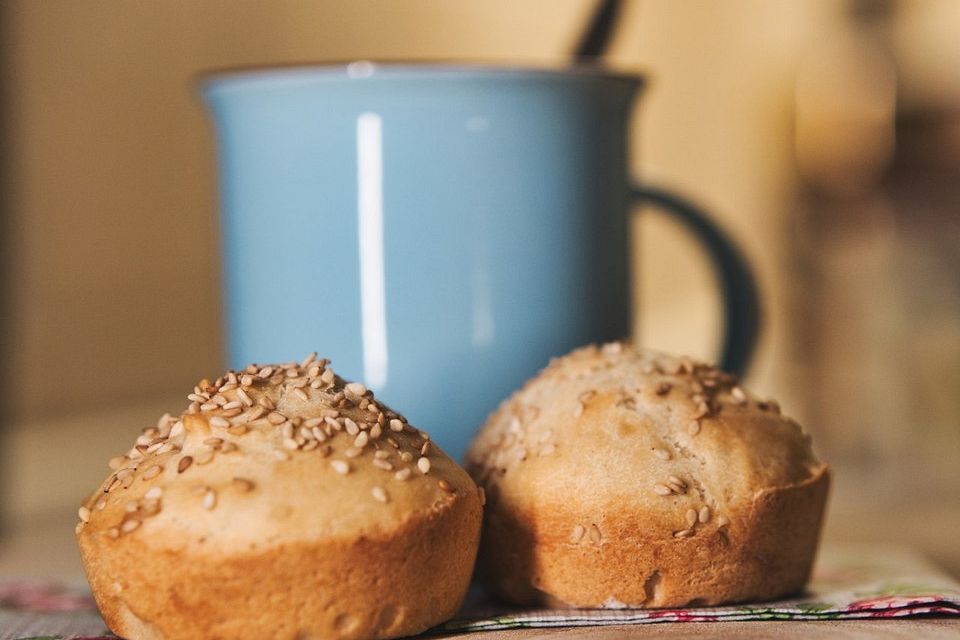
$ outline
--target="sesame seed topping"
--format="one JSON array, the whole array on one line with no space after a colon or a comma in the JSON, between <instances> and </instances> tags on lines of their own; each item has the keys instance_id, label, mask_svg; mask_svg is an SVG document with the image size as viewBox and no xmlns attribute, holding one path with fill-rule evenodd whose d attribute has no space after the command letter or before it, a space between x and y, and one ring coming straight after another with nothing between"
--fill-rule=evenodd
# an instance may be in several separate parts
<instances>
[{"instance_id":1,"label":"sesame seed topping","mask_svg":"<svg viewBox=\"0 0 960 640\"><path fill-rule=\"evenodd\" d=\"M690 421L687 426L687 432L692 436L696 436L700 432L701 428L701 423L696 419Z\"/></svg>"},{"instance_id":2,"label":"sesame seed topping","mask_svg":"<svg viewBox=\"0 0 960 640\"><path fill-rule=\"evenodd\" d=\"M371 491L372 496L378 501L383 503L387 503L389 501L389 497L387 493L383 488L379 486L374 486Z\"/></svg>"},{"instance_id":3,"label":"sesame seed topping","mask_svg":"<svg viewBox=\"0 0 960 640\"><path fill-rule=\"evenodd\" d=\"M247 493L252 491L255 486L254 482L248 479L240 477L234 477L231 482L232 486L243 493Z\"/></svg>"},{"instance_id":4,"label":"sesame seed topping","mask_svg":"<svg viewBox=\"0 0 960 640\"><path fill-rule=\"evenodd\" d=\"M669 451L665 449L659 448L654 448L653 451L656 456L660 459L665 461L671 459L671 455Z\"/></svg>"},{"instance_id":5,"label":"sesame seed topping","mask_svg":"<svg viewBox=\"0 0 960 640\"><path fill-rule=\"evenodd\" d=\"M300 447L297 441L292 438L283 438L282 445L287 449L292 450L296 450Z\"/></svg>"},{"instance_id":6,"label":"sesame seed topping","mask_svg":"<svg viewBox=\"0 0 960 640\"><path fill-rule=\"evenodd\" d=\"M196 456L195 461L197 465L204 465L209 463L213 460L214 456L214 452L212 449L203 451Z\"/></svg>"},{"instance_id":7,"label":"sesame seed topping","mask_svg":"<svg viewBox=\"0 0 960 640\"><path fill-rule=\"evenodd\" d=\"M691 508L686 511L685 516L686 523L688 528L692 528L696 524L698 520L698 514L697 510Z\"/></svg>"},{"instance_id":8,"label":"sesame seed topping","mask_svg":"<svg viewBox=\"0 0 960 640\"><path fill-rule=\"evenodd\" d=\"M350 470L350 465L346 461L334 459L329 462L331 466L335 472L341 475L346 475Z\"/></svg>"},{"instance_id":9,"label":"sesame seed topping","mask_svg":"<svg viewBox=\"0 0 960 640\"><path fill-rule=\"evenodd\" d=\"M718 528L724 527L728 525L730 521L727 517L723 515L719 515L716 520Z\"/></svg>"},{"instance_id":10,"label":"sesame seed topping","mask_svg":"<svg viewBox=\"0 0 960 640\"><path fill-rule=\"evenodd\" d=\"M413 461L413 456L410 452L406 451L400 453L400 459L404 462L409 463Z\"/></svg>"},{"instance_id":11,"label":"sesame seed topping","mask_svg":"<svg viewBox=\"0 0 960 640\"><path fill-rule=\"evenodd\" d=\"M106 506L107 505L107 501L105 497L101 497L97 502L95 506L95 507L98 511L102 511Z\"/></svg>"},{"instance_id":12,"label":"sesame seed topping","mask_svg":"<svg viewBox=\"0 0 960 640\"><path fill-rule=\"evenodd\" d=\"M220 416L212 416L208 421L211 427L226 428L230 426L230 421Z\"/></svg>"},{"instance_id":13,"label":"sesame seed topping","mask_svg":"<svg viewBox=\"0 0 960 640\"><path fill-rule=\"evenodd\" d=\"M78 511L78 515L81 521L85 523L89 522L90 517L91 513L89 509L85 506L81 506Z\"/></svg>"},{"instance_id":14,"label":"sesame seed topping","mask_svg":"<svg viewBox=\"0 0 960 640\"><path fill-rule=\"evenodd\" d=\"M388 461L381 459L375 458L372 460L372 464L377 467L386 471L393 471L393 465Z\"/></svg>"},{"instance_id":15,"label":"sesame seed topping","mask_svg":"<svg viewBox=\"0 0 960 640\"><path fill-rule=\"evenodd\" d=\"M653 490L657 495L664 496L670 495L672 492L671 488L664 484L659 483L654 485Z\"/></svg>"},{"instance_id":16,"label":"sesame seed topping","mask_svg":"<svg viewBox=\"0 0 960 640\"><path fill-rule=\"evenodd\" d=\"M305 392L303 388L295 388L292 393L299 398L304 401L308 401L310 396Z\"/></svg>"},{"instance_id":17,"label":"sesame seed topping","mask_svg":"<svg viewBox=\"0 0 960 640\"><path fill-rule=\"evenodd\" d=\"M403 432L403 423L398 419L393 418L389 421L389 425L391 430L395 432Z\"/></svg>"},{"instance_id":18,"label":"sesame seed topping","mask_svg":"<svg viewBox=\"0 0 960 640\"><path fill-rule=\"evenodd\" d=\"M354 458L359 457L362 453L364 449L357 447L349 447L344 451L344 455L348 458Z\"/></svg>"},{"instance_id":19,"label":"sesame seed topping","mask_svg":"<svg viewBox=\"0 0 960 640\"><path fill-rule=\"evenodd\" d=\"M211 510L215 508L217 501L217 495L213 489L207 489L202 499L202 507L207 510Z\"/></svg>"},{"instance_id":20,"label":"sesame seed topping","mask_svg":"<svg viewBox=\"0 0 960 640\"><path fill-rule=\"evenodd\" d=\"M163 467L159 465L153 465L146 470L143 475L143 480L150 480L156 477L163 471Z\"/></svg>"},{"instance_id":21,"label":"sesame seed topping","mask_svg":"<svg viewBox=\"0 0 960 640\"><path fill-rule=\"evenodd\" d=\"M367 389L363 384L356 382L347 383L344 389L346 392L358 398L363 396L367 393Z\"/></svg>"},{"instance_id":22,"label":"sesame seed topping","mask_svg":"<svg viewBox=\"0 0 960 640\"><path fill-rule=\"evenodd\" d=\"M361 431L356 437L354 441L354 447L362 448L368 444L369 440L369 434L365 431Z\"/></svg>"},{"instance_id":23,"label":"sesame seed topping","mask_svg":"<svg viewBox=\"0 0 960 640\"><path fill-rule=\"evenodd\" d=\"M274 449L273 454L276 459L280 461L289 461L291 458L290 454L286 451L281 449Z\"/></svg>"},{"instance_id":24,"label":"sesame seed topping","mask_svg":"<svg viewBox=\"0 0 960 640\"><path fill-rule=\"evenodd\" d=\"M444 491L450 493L454 493L455 489L446 480L442 479L438 481L438 486Z\"/></svg>"},{"instance_id":25,"label":"sesame seed topping","mask_svg":"<svg viewBox=\"0 0 960 640\"><path fill-rule=\"evenodd\" d=\"M431 445L430 441L425 441L420 449L420 456L429 456L431 449Z\"/></svg>"},{"instance_id":26,"label":"sesame seed topping","mask_svg":"<svg viewBox=\"0 0 960 640\"><path fill-rule=\"evenodd\" d=\"M154 500L158 499L162 496L163 490L160 486L155 486L150 489L144 494L144 498L150 500Z\"/></svg>"},{"instance_id":27,"label":"sesame seed topping","mask_svg":"<svg viewBox=\"0 0 960 640\"><path fill-rule=\"evenodd\" d=\"M602 536L600 531L596 524L591 524L589 530L589 534L591 541L597 544L601 543Z\"/></svg>"},{"instance_id":28,"label":"sesame seed topping","mask_svg":"<svg viewBox=\"0 0 960 640\"><path fill-rule=\"evenodd\" d=\"M123 522L121 529L123 533L129 533L135 530L140 526L141 522L139 519L130 519Z\"/></svg>"},{"instance_id":29,"label":"sesame seed topping","mask_svg":"<svg viewBox=\"0 0 960 640\"><path fill-rule=\"evenodd\" d=\"M395 473L394 476L395 480L404 481L410 478L411 474L411 468L403 468Z\"/></svg>"},{"instance_id":30,"label":"sesame seed topping","mask_svg":"<svg viewBox=\"0 0 960 640\"><path fill-rule=\"evenodd\" d=\"M417 461L417 466L421 473L425 475L429 473L431 469L431 463L428 457L420 457Z\"/></svg>"},{"instance_id":31,"label":"sesame seed topping","mask_svg":"<svg viewBox=\"0 0 960 640\"><path fill-rule=\"evenodd\" d=\"M355 421L348 417L344 417L343 420L344 427L349 435L357 435L360 430L359 426L357 425Z\"/></svg>"},{"instance_id":32,"label":"sesame seed topping","mask_svg":"<svg viewBox=\"0 0 960 640\"><path fill-rule=\"evenodd\" d=\"M584 536L586 531L582 525L578 524L573 527L570 537L570 542L576 544L580 542Z\"/></svg>"},{"instance_id":33,"label":"sesame seed topping","mask_svg":"<svg viewBox=\"0 0 960 640\"><path fill-rule=\"evenodd\" d=\"M742 404L746 403L747 399L746 393L744 392L742 388L738 386L734 386L730 391L732 397L738 404Z\"/></svg>"},{"instance_id":34,"label":"sesame seed topping","mask_svg":"<svg viewBox=\"0 0 960 640\"><path fill-rule=\"evenodd\" d=\"M270 413L267 417L269 423L275 426L279 425L287 421L287 417L282 414L275 411Z\"/></svg>"},{"instance_id":35,"label":"sesame seed topping","mask_svg":"<svg viewBox=\"0 0 960 640\"><path fill-rule=\"evenodd\" d=\"M703 524L708 523L711 517L711 511L709 506L702 506L698 513L698 521Z\"/></svg>"},{"instance_id":36,"label":"sesame seed topping","mask_svg":"<svg viewBox=\"0 0 960 640\"><path fill-rule=\"evenodd\" d=\"M179 460L177 468L178 473L182 473L190 467L193 462L193 458L190 456L184 456Z\"/></svg>"}]
</instances>

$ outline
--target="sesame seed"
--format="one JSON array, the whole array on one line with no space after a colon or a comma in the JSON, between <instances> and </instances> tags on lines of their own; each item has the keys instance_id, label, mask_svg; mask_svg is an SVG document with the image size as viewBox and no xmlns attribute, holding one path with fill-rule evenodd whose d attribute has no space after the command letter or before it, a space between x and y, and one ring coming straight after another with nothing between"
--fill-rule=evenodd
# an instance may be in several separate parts
<instances>
[{"instance_id":1,"label":"sesame seed","mask_svg":"<svg viewBox=\"0 0 960 640\"><path fill-rule=\"evenodd\" d=\"M267 417L268 422L274 426L279 425L287 421L287 417L282 414L275 411L270 413Z\"/></svg>"},{"instance_id":2,"label":"sesame seed","mask_svg":"<svg viewBox=\"0 0 960 640\"><path fill-rule=\"evenodd\" d=\"M135 501L128 501L124 506L125 512L130 513L135 513L139 508L139 504Z\"/></svg>"},{"instance_id":3,"label":"sesame seed","mask_svg":"<svg viewBox=\"0 0 960 640\"><path fill-rule=\"evenodd\" d=\"M354 458L358 457L362 454L363 450L357 447L349 447L344 451L344 455L348 458Z\"/></svg>"},{"instance_id":4,"label":"sesame seed","mask_svg":"<svg viewBox=\"0 0 960 640\"><path fill-rule=\"evenodd\" d=\"M306 368L312 364L316 360L317 356L317 352L311 352L306 358L301 361L300 366L302 368Z\"/></svg>"},{"instance_id":5,"label":"sesame seed","mask_svg":"<svg viewBox=\"0 0 960 640\"><path fill-rule=\"evenodd\" d=\"M245 375L240 376L239 380L240 384L244 387L251 387L254 383L254 379L252 375L248 374L243 374Z\"/></svg>"},{"instance_id":6,"label":"sesame seed","mask_svg":"<svg viewBox=\"0 0 960 640\"><path fill-rule=\"evenodd\" d=\"M346 461L340 460L335 459L330 461L330 465L336 473L342 475L346 475L350 470L350 465Z\"/></svg>"},{"instance_id":7,"label":"sesame seed","mask_svg":"<svg viewBox=\"0 0 960 640\"><path fill-rule=\"evenodd\" d=\"M694 532L692 529L686 529L674 532L673 535L676 538L684 538L692 536Z\"/></svg>"},{"instance_id":8,"label":"sesame seed","mask_svg":"<svg viewBox=\"0 0 960 640\"><path fill-rule=\"evenodd\" d=\"M272 400L266 395L262 395L261 397L257 399L257 404L269 410L274 410L275 406Z\"/></svg>"},{"instance_id":9,"label":"sesame seed","mask_svg":"<svg viewBox=\"0 0 960 640\"><path fill-rule=\"evenodd\" d=\"M711 511L709 506L703 506L698 513L698 521L704 524L710 521L711 515Z\"/></svg>"},{"instance_id":10,"label":"sesame seed","mask_svg":"<svg viewBox=\"0 0 960 640\"><path fill-rule=\"evenodd\" d=\"M387 459L391 455L389 451L383 450L379 450L375 452L374 457L377 459Z\"/></svg>"},{"instance_id":11,"label":"sesame seed","mask_svg":"<svg viewBox=\"0 0 960 640\"><path fill-rule=\"evenodd\" d=\"M223 405L223 410L229 410L241 407L243 403L239 400L233 400L235 401L230 401Z\"/></svg>"},{"instance_id":12,"label":"sesame seed","mask_svg":"<svg viewBox=\"0 0 960 640\"><path fill-rule=\"evenodd\" d=\"M716 520L718 528L726 527L729 523L729 519L723 515L719 515Z\"/></svg>"},{"instance_id":13,"label":"sesame seed","mask_svg":"<svg viewBox=\"0 0 960 640\"><path fill-rule=\"evenodd\" d=\"M204 439L203 443L206 445L211 447L215 449L219 447L223 444L224 440L219 437L211 437Z\"/></svg>"},{"instance_id":14,"label":"sesame seed","mask_svg":"<svg viewBox=\"0 0 960 640\"><path fill-rule=\"evenodd\" d=\"M151 500L159 499L162 496L163 490L160 486L155 486L150 489L144 494L144 498Z\"/></svg>"},{"instance_id":15,"label":"sesame seed","mask_svg":"<svg viewBox=\"0 0 960 640\"><path fill-rule=\"evenodd\" d=\"M428 457L420 457L417 462L417 466L421 473L425 475L429 473L431 469L431 463Z\"/></svg>"},{"instance_id":16,"label":"sesame seed","mask_svg":"<svg viewBox=\"0 0 960 640\"><path fill-rule=\"evenodd\" d=\"M413 456L410 452L406 451L400 453L400 459L404 462L409 463L413 461Z\"/></svg>"},{"instance_id":17,"label":"sesame seed","mask_svg":"<svg viewBox=\"0 0 960 640\"><path fill-rule=\"evenodd\" d=\"M697 435L701 429L701 425L699 421L695 419L690 421L687 426L687 430L690 435L693 436Z\"/></svg>"},{"instance_id":18,"label":"sesame seed","mask_svg":"<svg viewBox=\"0 0 960 640\"><path fill-rule=\"evenodd\" d=\"M208 419L208 421L211 427L224 428L229 427L231 423L226 419L220 416L215 416Z\"/></svg>"},{"instance_id":19,"label":"sesame seed","mask_svg":"<svg viewBox=\"0 0 960 640\"><path fill-rule=\"evenodd\" d=\"M444 491L450 493L454 493L455 489L446 480L442 479L438 481L438 486Z\"/></svg>"},{"instance_id":20,"label":"sesame seed","mask_svg":"<svg viewBox=\"0 0 960 640\"><path fill-rule=\"evenodd\" d=\"M195 461L197 465L203 465L207 464L213 460L214 456L214 450L207 450L202 452L196 456Z\"/></svg>"},{"instance_id":21,"label":"sesame seed","mask_svg":"<svg viewBox=\"0 0 960 640\"><path fill-rule=\"evenodd\" d=\"M672 492L671 488L664 484L659 483L654 485L653 490L657 495L664 496L670 495Z\"/></svg>"},{"instance_id":22,"label":"sesame seed","mask_svg":"<svg viewBox=\"0 0 960 640\"><path fill-rule=\"evenodd\" d=\"M208 398L202 395L195 393L191 393L186 397L193 402L204 403L208 401Z\"/></svg>"},{"instance_id":23,"label":"sesame seed","mask_svg":"<svg viewBox=\"0 0 960 640\"><path fill-rule=\"evenodd\" d=\"M383 503L387 503L389 501L389 497L387 493L383 488L379 486L374 486L371 491L372 496L378 501Z\"/></svg>"},{"instance_id":24,"label":"sesame seed","mask_svg":"<svg viewBox=\"0 0 960 640\"><path fill-rule=\"evenodd\" d=\"M150 480L156 477L163 471L163 467L159 465L153 465L146 470L143 475L143 480Z\"/></svg>"},{"instance_id":25,"label":"sesame seed","mask_svg":"<svg viewBox=\"0 0 960 640\"><path fill-rule=\"evenodd\" d=\"M747 397L745 393L742 388L738 386L734 386L730 391L732 398L739 404L743 404L747 401Z\"/></svg>"},{"instance_id":26,"label":"sesame seed","mask_svg":"<svg viewBox=\"0 0 960 640\"><path fill-rule=\"evenodd\" d=\"M107 505L107 501L105 497L101 497L97 502L95 506L95 507L98 511L102 511L106 506Z\"/></svg>"},{"instance_id":27,"label":"sesame seed","mask_svg":"<svg viewBox=\"0 0 960 640\"><path fill-rule=\"evenodd\" d=\"M108 463L109 468L114 471L122 467L125 463L127 459L125 456L117 456L110 459Z\"/></svg>"},{"instance_id":28,"label":"sesame seed","mask_svg":"<svg viewBox=\"0 0 960 640\"><path fill-rule=\"evenodd\" d=\"M224 443L220 449L219 448L220 453L225 454L231 453L237 451L239 447L234 443L229 441Z\"/></svg>"},{"instance_id":29,"label":"sesame seed","mask_svg":"<svg viewBox=\"0 0 960 640\"><path fill-rule=\"evenodd\" d=\"M411 468L403 468L395 473L394 476L395 480L404 481L410 478L411 474Z\"/></svg>"},{"instance_id":30,"label":"sesame seed","mask_svg":"<svg viewBox=\"0 0 960 640\"><path fill-rule=\"evenodd\" d=\"M141 521L137 519L130 519L123 522L121 529L123 533L129 533L137 529L140 525Z\"/></svg>"},{"instance_id":31,"label":"sesame seed","mask_svg":"<svg viewBox=\"0 0 960 640\"><path fill-rule=\"evenodd\" d=\"M592 542L599 544L602 538L601 533L599 529L596 524L591 524L589 531L589 535Z\"/></svg>"},{"instance_id":32,"label":"sesame seed","mask_svg":"<svg viewBox=\"0 0 960 640\"><path fill-rule=\"evenodd\" d=\"M349 435L357 435L360 430L358 426L355 421L348 417L343 417L343 423L346 430Z\"/></svg>"},{"instance_id":33,"label":"sesame seed","mask_svg":"<svg viewBox=\"0 0 960 640\"><path fill-rule=\"evenodd\" d=\"M372 459L372 464L377 467L386 471L393 471L393 465L389 462L385 460L377 458Z\"/></svg>"},{"instance_id":34,"label":"sesame seed","mask_svg":"<svg viewBox=\"0 0 960 640\"><path fill-rule=\"evenodd\" d=\"M578 524L573 527L571 532L570 539L570 543L576 544L580 542L584 536L586 531L582 525Z\"/></svg>"},{"instance_id":35,"label":"sesame seed","mask_svg":"<svg viewBox=\"0 0 960 640\"><path fill-rule=\"evenodd\" d=\"M246 391L242 388L238 388L236 394L242 404L248 407L253 406L253 400Z\"/></svg>"},{"instance_id":36,"label":"sesame seed","mask_svg":"<svg viewBox=\"0 0 960 640\"><path fill-rule=\"evenodd\" d=\"M248 427L242 424L236 424L238 425L233 425L229 428L227 430L228 433L234 436L240 436L245 435L248 431Z\"/></svg>"},{"instance_id":37,"label":"sesame seed","mask_svg":"<svg viewBox=\"0 0 960 640\"><path fill-rule=\"evenodd\" d=\"M307 393L301 388L297 388L293 390L293 394L299 398L304 401L308 401L309 397Z\"/></svg>"},{"instance_id":38,"label":"sesame seed","mask_svg":"<svg viewBox=\"0 0 960 640\"><path fill-rule=\"evenodd\" d=\"M290 454L286 451L281 449L274 449L273 454L276 459L280 461L289 461L291 458Z\"/></svg>"},{"instance_id":39,"label":"sesame seed","mask_svg":"<svg viewBox=\"0 0 960 640\"><path fill-rule=\"evenodd\" d=\"M322 373L320 377L321 381L327 384L333 383L335 379L335 375L332 369L325 369L323 373Z\"/></svg>"},{"instance_id":40,"label":"sesame seed","mask_svg":"<svg viewBox=\"0 0 960 640\"><path fill-rule=\"evenodd\" d=\"M681 487L686 487L686 483L676 475L668 475L668 483L677 485Z\"/></svg>"},{"instance_id":41,"label":"sesame seed","mask_svg":"<svg viewBox=\"0 0 960 640\"><path fill-rule=\"evenodd\" d=\"M665 461L671 459L671 453L665 449L659 448L654 448L653 451L656 456L660 459Z\"/></svg>"},{"instance_id":42,"label":"sesame seed","mask_svg":"<svg viewBox=\"0 0 960 640\"><path fill-rule=\"evenodd\" d=\"M692 528L696 524L698 520L698 514L697 510L691 508L686 511L685 516L686 523L688 528Z\"/></svg>"},{"instance_id":43,"label":"sesame seed","mask_svg":"<svg viewBox=\"0 0 960 640\"><path fill-rule=\"evenodd\" d=\"M182 473L190 467L193 462L193 458L190 456L184 456L179 460L177 470L178 468L178 473Z\"/></svg>"},{"instance_id":44,"label":"sesame seed","mask_svg":"<svg viewBox=\"0 0 960 640\"><path fill-rule=\"evenodd\" d=\"M217 501L217 496L214 490L208 489L204 495L202 501L202 507L207 510L211 510L215 508Z\"/></svg>"},{"instance_id":45,"label":"sesame seed","mask_svg":"<svg viewBox=\"0 0 960 640\"><path fill-rule=\"evenodd\" d=\"M200 405L200 410L205 412L210 411L217 409L220 406L214 402L208 402Z\"/></svg>"},{"instance_id":46,"label":"sesame seed","mask_svg":"<svg viewBox=\"0 0 960 640\"><path fill-rule=\"evenodd\" d=\"M348 393L358 398L362 397L367 393L367 389L363 384L356 382L352 382L345 385L344 390Z\"/></svg>"},{"instance_id":47,"label":"sesame seed","mask_svg":"<svg viewBox=\"0 0 960 640\"><path fill-rule=\"evenodd\" d=\"M250 492L255 488L254 482L248 479L240 477L234 477L231 482L234 487L240 491L246 493Z\"/></svg>"},{"instance_id":48,"label":"sesame seed","mask_svg":"<svg viewBox=\"0 0 960 640\"><path fill-rule=\"evenodd\" d=\"M266 379L270 377L274 371L273 367L267 366L260 370L258 374L261 379Z\"/></svg>"},{"instance_id":49,"label":"sesame seed","mask_svg":"<svg viewBox=\"0 0 960 640\"><path fill-rule=\"evenodd\" d=\"M375 423L370 429L369 434L371 439L375 440L379 439L382 434L382 428L379 424Z\"/></svg>"},{"instance_id":50,"label":"sesame seed","mask_svg":"<svg viewBox=\"0 0 960 640\"><path fill-rule=\"evenodd\" d=\"M78 511L78 515L81 521L85 523L89 522L90 516L91 514L90 509L84 506L81 506Z\"/></svg>"},{"instance_id":51,"label":"sesame seed","mask_svg":"<svg viewBox=\"0 0 960 640\"><path fill-rule=\"evenodd\" d=\"M369 440L369 436L367 432L364 431L359 433L356 437L354 441L354 447L362 448L368 444Z\"/></svg>"},{"instance_id":52,"label":"sesame seed","mask_svg":"<svg viewBox=\"0 0 960 640\"><path fill-rule=\"evenodd\" d=\"M420 449L421 456L428 456L431 450L431 444L429 440L423 443Z\"/></svg>"},{"instance_id":53,"label":"sesame seed","mask_svg":"<svg viewBox=\"0 0 960 640\"><path fill-rule=\"evenodd\" d=\"M292 438L284 438L282 442L284 448L291 450L296 450L300 447L297 441Z\"/></svg>"},{"instance_id":54,"label":"sesame seed","mask_svg":"<svg viewBox=\"0 0 960 640\"><path fill-rule=\"evenodd\" d=\"M395 432L403 432L403 423L398 419L393 418L389 421L389 425L391 430Z\"/></svg>"},{"instance_id":55,"label":"sesame seed","mask_svg":"<svg viewBox=\"0 0 960 640\"><path fill-rule=\"evenodd\" d=\"M172 437L176 437L180 435L184 432L184 424L182 421L178 421L173 424L169 436Z\"/></svg>"}]
</instances>

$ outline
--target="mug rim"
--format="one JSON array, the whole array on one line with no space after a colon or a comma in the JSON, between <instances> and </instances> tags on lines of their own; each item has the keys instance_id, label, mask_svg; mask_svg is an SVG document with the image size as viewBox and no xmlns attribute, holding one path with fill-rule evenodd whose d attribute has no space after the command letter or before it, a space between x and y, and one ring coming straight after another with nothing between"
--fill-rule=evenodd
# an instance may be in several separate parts
<instances>
[{"instance_id":1,"label":"mug rim","mask_svg":"<svg viewBox=\"0 0 960 640\"><path fill-rule=\"evenodd\" d=\"M354 59L328 62L297 62L286 64L242 65L204 71L197 74L196 83L203 95L226 89L252 85L295 84L300 82L322 80L419 79L509 78L532 77L563 79L590 79L611 80L642 88L648 81L643 74L614 70L598 65L579 63L562 66L539 65L535 63L394 60Z\"/></svg>"}]
</instances>

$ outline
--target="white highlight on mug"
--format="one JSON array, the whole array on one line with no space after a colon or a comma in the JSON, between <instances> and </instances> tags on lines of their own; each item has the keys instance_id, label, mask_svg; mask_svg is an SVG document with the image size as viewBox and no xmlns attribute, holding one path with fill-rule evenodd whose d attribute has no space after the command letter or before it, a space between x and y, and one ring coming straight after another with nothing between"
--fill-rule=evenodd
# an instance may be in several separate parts
<instances>
[{"instance_id":1,"label":"white highlight on mug","mask_svg":"<svg viewBox=\"0 0 960 640\"><path fill-rule=\"evenodd\" d=\"M388 360L386 316L383 226L383 204L382 119L377 113L362 113L357 120L358 204L358 226L363 359L364 379L368 386L375 389L382 387L387 381Z\"/></svg>"}]
</instances>

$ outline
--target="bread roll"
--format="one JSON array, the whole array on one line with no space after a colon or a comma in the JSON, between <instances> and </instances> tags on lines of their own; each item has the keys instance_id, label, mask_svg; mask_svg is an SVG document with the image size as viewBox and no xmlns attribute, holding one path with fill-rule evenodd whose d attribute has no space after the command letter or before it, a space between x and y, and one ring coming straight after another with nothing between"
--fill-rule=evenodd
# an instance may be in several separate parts
<instances>
[{"instance_id":1,"label":"bread roll","mask_svg":"<svg viewBox=\"0 0 960 640\"><path fill-rule=\"evenodd\" d=\"M113 472L81 508L77 534L84 566L98 605L111 631L130 640L236 639L389 638L417 633L452 616L460 607L469 583L477 549L482 513L480 493L466 473L422 433L375 399L362 385L337 378L326 362L311 356L304 363L247 367L243 372L229 372L214 382L202 381L189 396L190 406L180 417L163 416L157 426L145 430L127 454L110 461Z\"/></svg>"},{"instance_id":2,"label":"bread roll","mask_svg":"<svg viewBox=\"0 0 960 640\"><path fill-rule=\"evenodd\" d=\"M583 348L553 362L494 412L469 449L466 469L486 491L487 501L478 570L495 592L516 603L595 607L676 607L771 599L796 592L806 584L815 554L828 487L828 469L811 451L810 440L796 423L782 415L775 401L759 401L738 386L733 376L691 360L655 355L617 344Z\"/></svg>"}]
</instances>

